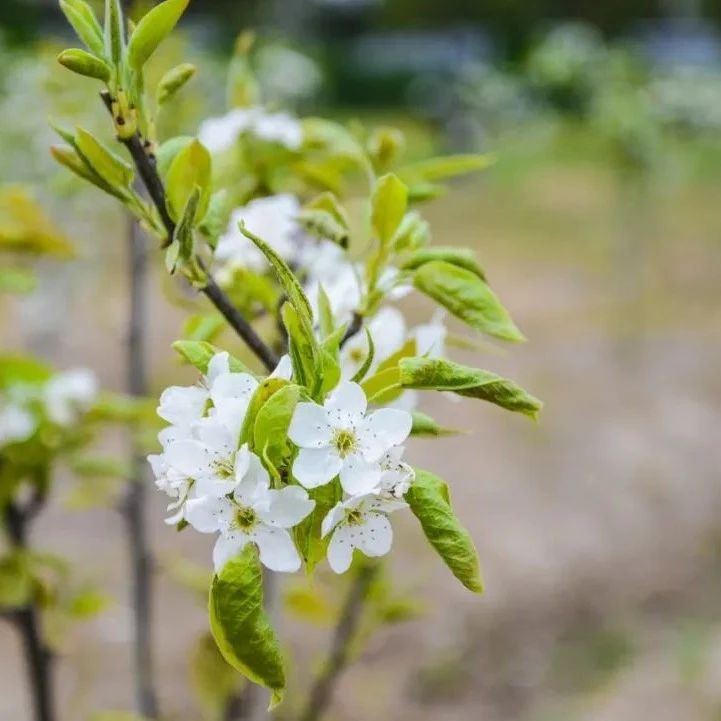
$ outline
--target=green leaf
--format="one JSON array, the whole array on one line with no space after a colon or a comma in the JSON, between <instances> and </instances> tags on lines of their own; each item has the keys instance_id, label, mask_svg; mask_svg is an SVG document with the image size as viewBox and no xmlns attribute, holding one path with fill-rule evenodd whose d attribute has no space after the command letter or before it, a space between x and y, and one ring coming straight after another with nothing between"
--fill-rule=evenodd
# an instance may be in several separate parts
<instances>
[{"instance_id":1,"label":"green leaf","mask_svg":"<svg viewBox=\"0 0 721 721\"><path fill-rule=\"evenodd\" d=\"M31 270L18 268L11 268L0 268L0 293L5 293L24 294L32 292L37 286L37 278Z\"/></svg>"},{"instance_id":2,"label":"green leaf","mask_svg":"<svg viewBox=\"0 0 721 721\"><path fill-rule=\"evenodd\" d=\"M168 172L172 163L178 154L195 140L192 136L177 136L167 140L160 145L157 151L156 159L157 167L159 173L163 179L167 178Z\"/></svg>"},{"instance_id":3,"label":"green leaf","mask_svg":"<svg viewBox=\"0 0 721 721\"><path fill-rule=\"evenodd\" d=\"M459 430L440 426L432 417L415 410L412 414L412 422L411 435L425 437L438 437L450 435L454 435L460 432Z\"/></svg>"},{"instance_id":4,"label":"green leaf","mask_svg":"<svg viewBox=\"0 0 721 721\"><path fill-rule=\"evenodd\" d=\"M349 238L349 232L347 228L340 224L334 216L326 210L318 209L307 209L301 211L298 216L298 220L306 231L311 235L322 240L328 240L344 248L348 248Z\"/></svg>"},{"instance_id":5,"label":"green leaf","mask_svg":"<svg viewBox=\"0 0 721 721\"><path fill-rule=\"evenodd\" d=\"M116 155L90 133L82 128L77 128L75 139L75 145L82 158L104 182L114 189L128 188L132 183L134 175L132 167L122 159Z\"/></svg>"},{"instance_id":6,"label":"green leaf","mask_svg":"<svg viewBox=\"0 0 721 721\"><path fill-rule=\"evenodd\" d=\"M228 193L224 188L211 195L209 202L208 209L198 228L206 238L211 248L215 249L218 240L221 235L227 228L231 210L229 202Z\"/></svg>"},{"instance_id":7,"label":"green leaf","mask_svg":"<svg viewBox=\"0 0 721 721\"><path fill-rule=\"evenodd\" d=\"M296 311L302 323L312 330L313 315L310 303L299 281L291 269L270 245L247 229L242 222L239 227L242 233L257 246L259 250L263 253L276 274L280 283L290 302Z\"/></svg>"},{"instance_id":8,"label":"green leaf","mask_svg":"<svg viewBox=\"0 0 721 721\"><path fill-rule=\"evenodd\" d=\"M80 75L97 79L107 83L111 76L111 68L105 61L83 50L74 48L62 51L57 58L59 63L70 70Z\"/></svg>"},{"instance_id":9,"label":"green leaf","mask_svg":"<svg viewBox=\"0 0 721 721\"><path fill-rule=\"evenodd\" d=\"M510 316L488 285L473 272L444 261L432 261L422 265L414 274L414 284L416 288L436 301L470 326L491 336L510 342L520 342L526 340L513 322Z\"/></svg>"},{"instance_id":10,"label":"green leaf","mask_svg":"<svg viewBox=\"0 0 721 721\"><path fill-rule=\"evenodd\" d=\"M0 355L0 389L6 388L10 386L23 384L32 385L42 384L52 377L52 369L48 365L32 357L17 355Z\"/></svg>"},{"instance_id":11,"label":"green leaf","mask_svg":"<svg viewBox=\"0 0 721 721\"><path fill-rule=\"evenodd\" d=\"M285 674L283 661L277 637L263 609L262 571L255 546L249 543L238 556L227 563L220 573L214 577L210 592L209 607L210 625L213 636L226 662L254 683L264 686L272 691L271 708L281 702L285 691Z\"/></svg>"},{"instance_id":12,"label":"green leaf","mask_svg":"<svg viewBox=\"0 0 721 721\"><path fill-rule=\"evenodd\" d=\"M400 360L400 382L403 387L424 390L451 391L463 396L488 401L508 410L521 413L535 420L542 407L542 403L515 383L487 371L464 366L447 360L422 357L411 357Z\"/></svg>"},{"instance_id":13,"label":"green leaf","mask_svg":"<svg viewBox=\"0 0 721 721\"><path fill-rule=\"evenodd\" d=\"M372 364L375 354L375 348L372 336L366 325L364 329L366 335L368 350L365 360L355 375L351 379L352 382L359 383L364 379Z\"/></svg>"},{"instance_id":14,"label":"green leaf","mask_svg":"<svg viewBox=\"0 0 721 721\"><path fill-rule=\"evenodd\" d=\"M208 364L213 357L222 350L207 342L202 341L180 340L174 342L172 346L185 360L197 369L204 374L207 372ZM229 365L231 372L242 372L252 374L246 365L236 358L231 355L229 357Z\"/></svg>"},{"instance_id":15,"label":"green leaf","mask_svg":"<svg viewBox=\"0 0 721 721\"><path fill-rule=\"evenodd\" d=\"M56 161L84 180L89 182L112 196L122 200L124 197L122 193L109 185L91 168L89 167L73 148L66 146L53 145L50 149L51 154Z\"/></svg>"},{"instance_id":16,"label":"green leaf","mask_svg":"<svg viewBox=\"0 0 721 721\"><path fill-rule=\"evenodd\" d=\"M203 713L203 718L209 721L223 721L230 700L240 691L243 681L221 655L212 635L208 633L200 636L191 651L189 663L191 685Z\"/></svg>"},{"instance_id":17,"label":"green leaf","mask_svg":"<svg viewBox=\"0 0 721 721\"><path fill-rule=\"evenodd\" d=\"M404 166L397 171L399 176L408 183L417 182L430 183L485 169L496 162L495 156L489 154L485 155L461 154L428 159Z\"/></svg>"},{"instance_id":18,"label":"green leaf","mask_svg":"<svg viewBox=\"0 0 721 721\"><path fill-rule=\"evenodd\" d=\"M335 326L335 321L331 303L321 282L318 287L319 324L322 338L326 338L333 333Z\"/></svg>"},{"instance_id":19,"label":"green leaf","mask_svg":"<svg viewBox=\"0 0 721 721\"><path fill-rule=\"evenodd\" d=\"M322 522L327 514L342 498L342 490L337 480L319 487L308 490L308 495L316 504L311 514L305 518L302 522L293 528L293 533L299 553L303 559L308 573L312 573L318 563L325 558L328 545L330 541L330 535L321 539L321 530Z\"/></svg>"},{"instance_id":20,"label":"green leaf","mask_svg":"<svg viewBox=\"0 0 721 721\"><path fill-rule=\"evenodd\" d=\"M212 342L226 327L226 322L221 314L215 312L206 314L197 314L189 317L183 325L183 334L187 340Z\"/></svg>"},{"instance_id":21,"label":"green leaf","mask_svg":"<svg viewBox=\"0 0 721 721\"><path fill-rule=\"evenodd\" d=\"M427 245L430 240L430 228L429 223L425 220L415 211L411 211L405 215L398 229L395 234L393 241L394 248L396 252L402 252L408 250L415 250Z\"/></svg>"},{"instance_id":22,"label":"green leaf","mask_svg":"<svg viewBox=\"0 0 721 721\"><path fill-rule=\"evenodd\" d=\"M416 270L427 263L437 261L442 261L458 267L463 268L473 273L483 280L486 280L484 272L478 263L473 251L467 248L440 246L423 248L414 252L410 257L405 260L401 266L402 270Z\"/></svg>"},{"instance_id":23,"label":"green leaf","mask_svg":"<svg viewBox=\"0 0 721 721\"><path fill-rule=\"evenodd\" d=\"M196 259L193 230L200 200L200 188L196 185L188 200L182 216L175 230L174 240L178 247L177 254L171 267L167 268L171 274L175 269L175 263L180 263L186 276L193 282L203 284L207 282L207 275L200 267Z\"/></svg>"},{"instance_id":24,"label":"green leaf","mask_svg":"<svg viewBox=\"0 0 721 721\"><path fill-rule=\"evenodd\" d=\"M166 0L153 8L140 20L131 36L128 47L128 65L136 71L141 69L160 44L172 31L187 7L189 0Z\"/></svg>"},{"instance_id":25,"label":"green leaf","mask_svg":"<svg viewBox=\"0 0 721 721\"><path fill-rule=\"evenodd\" d=\"M302 322L295 308L290 302L285 302L281 309L281 316L288 335L288 348L293 366L294 374L299 383L307 388L312 392L315 388L317 379L316 369L319 352L316 340L312 331L308 331L307 325Z\"/></svg>"},{"instance_id":26,"label":"green leaf","mask_svg":"<svg viewBox=\"0 0 721 721\"><path fill-rule=\"evenodd\" d=\"M83 0L60 0L60 8L82 42L97 56L103 57L105 50L102 29L91 7Z\"/></svg>"},{"instance_id":27,"label":"green leaf","mask_svg":"<svg viewBox=\"0 0 721 721\"><path fill-rule=\"evenodd\" d=\"M32 598L35 585L29 562L28 556L24 552L17 551L0 558L0 609L18 608L28 603Z\"/></svg>"},{"instance_id":28,"label":"green leaf","mask_svg":"<svg viewBox=\"0 0 721 721\"><path fill-rule=\"evenodd\" d=\"M240 436L240 445L253 441L255 420L258 413L262 407L271 397L285 386L289 385L289 381L278 377L269 377L262 380L252 395L248 408L246 412Z\"/></svg>"},{"instance_id":29,"label":"green leaf","mask_svg":"<svg viewBox=\"0 0 721 721\"><path fill-rule=\"evenodd\" d=\"M288 428L296 406L301 396L302 389L296 384L286 384L268 398L258 411L255 419L253 431L253 446L257 454L269 460L277 469L290 453L287 435Z\"/></svg>"},{"instance_id":30,"label":"green leaf","mask_svg":"<svg viewBox=\"0 0 721 721\"><path fill-rule=\"evenodd\" d=\"M166 189L168 209L174 220L178 221L182 216L189 199L197 185L200 189L200 197L197 212L197 217L203 218L207 211L210 194L212 163L210 154L207 150L196 138L177 152L168 169Z\"/></svg>"},{"instance_id":31,"label":"green leaf","mask_svg":"<svg viewBox=\"0 0 721 721\"><path fill-rule=\"evenodd\" d=\"M167 103L195 74L197 70L195 66L189 63L183 63L167 71L162 77L158 85L156 93L156 102L160 105Z\"/></svg>"},{"instance_id":32,"label":"green leaf","mask_svg":"<svg viewBox=\"0 0 721 721\"><path fill-rule=\"evenodd\" d=\"M416 468L416 476L405 498L414 514L418 519L426 537L458 580L471 591L481 594L483 587L477 553L471 538L452 511L447 484L435 475Z\"/></svg>"},{"instance_id":33,"label":"green leaf","mask_svg":"<svg viewBox=\"0 0 721 721\"><path fill-rule=\"evenodd\" d=\"M387 174L377 180L371 200L371 219L374 230L383 245L390 242L397 230L406 211L408 192L407 187L394 174Z\"/></svg>"},{"instance_id":34,"label":"green leaf","mask_svg":"<svg viewBox=\"0 0 721 721\"><path fill-rule=\"evenodd\" d=\"M124 23L122 8L119 0L106 0L105 5L105 25L104 34L105 52L106 56L112 60L116 67L121 66L125 40Z\"/></svg>"}]
</instances>

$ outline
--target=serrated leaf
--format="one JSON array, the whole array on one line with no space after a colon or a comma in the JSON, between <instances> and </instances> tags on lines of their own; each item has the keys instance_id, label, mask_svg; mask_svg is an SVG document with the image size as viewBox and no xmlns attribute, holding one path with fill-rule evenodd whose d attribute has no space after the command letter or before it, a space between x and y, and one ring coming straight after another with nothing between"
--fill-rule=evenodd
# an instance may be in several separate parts
<instances>
[{"instance_id":1,"label":"serrated leaf","mask_svg":"<svg viewBox=\"0 0 721 721\"><path fill-rule=\"evenodd\" d=\"M90 133L82 128L77 128L75 139L75 146L82 158L102 180L112 188L117 190L131 187L134 176L134 172L132 167L108 148Z\"/></svg>"},{"instance_id":2,"label":"serrated leaf","mask_svg":"<svg viewBox=\"0 0 721 721\"><path fill-rule=\"evenodd\" d=\"M163 105L173 98L178 91L196 74L196 67L189 63L183 63L173 68L165 73L159 82L156 93L156 101L159 105Z\"/></svg>"},{"instance_id":3,"label":"serrated leaf","mask_svg":"<svg viewBox=\"0 0 721 721\"><path fill-rule=\"evenodd\" d=\"M212 164L210 153L197 139L193 140L178 151L170 164L167 175L166 190L168 209L172 218L177 221L181 218L190 197L197 186L200 190L200 196L197 211L197 217L203 218L207 211L210 195Z\"/></svg>"},{"instance_id":4,"label":"serrated leaf","mask_svg":"<svg viewBox=\"0 0 721 721\"><path fill-rule=\"evenodd\" d=\"M489 155L460 154L428 159L404 166L397 171L398 175L404 180L410 183L414 182L431 183L485 169L495 162L495 156Z\"/></svg>"},{"instance_id":5,"label":"serrated leaf","mask_svg":"<svg viewBox=\"0 0 721 721\"><path fill-rule=\"evenodd\" d=\"M412 414L412 422L411 435L425 437L439 437L458 434L459 430L440 426L433 418L419 411L414 411Z\"/></svg>"},{"instance_id":6,"label":"serrated leaf","mask_svg":"<svg viewBox=\"0 0 721 721\"><path fill-rule=\"evenodd\" d=\"M207 373L208 363L214 356L222 350L207 342L202 341L182 340L173 342L172 346L185 360L197 369L203 374ZM229 358L229 365L231 372L241 372L248 373L252 375L252 371L238 359L230 355Z\"/></svg>"},{"instance_id":7,"label":"serrated leaf","mask_svg":"<svg viewBox=\"0 0 721 721\"><path fill-rule=\"evenodd\" d=\"M60 0L60 8L82 42L97 56L103 57L105 50L103 36L103 31L91 7L83 0Z\"/></svg>"},{"instance_id":8,"label":"serrated leaf","mask_svg":"<svg viewBox=\"0 0 721 721\"><path fill-rule=\"evenodd\" d=\"M418 519L426 537L458 580L471 591L481 593L483 589L478 557L472 539L453 512L451 507L447 484L434 474L416 468L416 476L405 498L414 514Z\"/></svg>"},{"instance_id":9,"label":"serrated leaf","mask_svg":"<svg viewBox=\"0 0 721 721\"><path fill-rule=\"evenodd\" d=\"M442 261L466 269L485 281L486 277L484 272L478 263L474 252L467 248L443 246L435 246L420 249L412 253L401 265L402 270L415 270L429 262Z\"/></svg>"},{"instance_id":10,"label":"serrated leaf","mask_svg":"<svg viewBox=\"0 0 721 721\"><path fill-rule=\"evenodd\" d=\"M70 70L80 75L100 80L104 82L108 82L111 76L111 68L105 61L83 50L74 48L62 51L57 58L59 63Z\"/></svg>"},{"instance_id":11,"label":"serrated leaf","mask_svg":"<svg viewBox=\"0 0 721 721\"><path fill-rule=\"evenodd\" d=\"M371 199L371 217L372 225L377 236L384 246L391 241L399 226L407 208L408 192L406 185L396 176L388 173L377 180Z\"/></svg>"},{"instance_id":12,"label":"serrated leaf","mask_svg":"<svg viewBox=\"0 0 721 721\"><path fill-rule=\"evenodd\" d=\"M511 342L520 342L525 340L508 313L488 285L475 273L444 261L431 261L418 268L414 275L414 283L415 287L447 309L455 316L477 330L499 339Z\"/></svg>"},{"instance_id":13,"label":"serrated leaf","mask_svg":"<svg viewBox=\"0 0 721 721\"><path fill-rule=\"evenodd\" d=\"M227 663L253 682L270 689L272 693L271 708L282 701L286 684L283 660L277 637L263 608L262 572L257 550L253 544L248 544L238 556L227 563L219 574L214 577L210 592L209 611L211 631L220 651Z\"/></svg>"},{"instance_id":14,"label":"serrated leaf","mask_svg":"<svg viewBox=\"0 0 721 721\"><path fill-rule=\"evenodd\" d=\"M448 360L423 357L403 358L400 362L399 381L403 387L422 390L451 391L463 396L488 401L508 410L521 413L535 419L540 411L543 403L512 381L487 371L461 365Z\"/></svg>"},{"instance_id":15,"label":"serrated leaf","mask_svg":"<svg viewBox=\"0 0 721 721\"><path fill-rule=\"evenodd\" d=\"M150 10L139 22L133 32L128 45L128 63L130 67L137 71L141 69L160 44L172 31L187 7L189 0L166 0Z\"/></svg>"}]
</instances>

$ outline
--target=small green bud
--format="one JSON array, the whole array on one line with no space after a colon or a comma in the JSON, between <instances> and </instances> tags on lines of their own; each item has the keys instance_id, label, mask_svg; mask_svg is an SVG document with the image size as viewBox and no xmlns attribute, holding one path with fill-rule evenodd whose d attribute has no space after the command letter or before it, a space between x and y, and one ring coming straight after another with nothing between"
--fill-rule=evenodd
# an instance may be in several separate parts
<instances>
[{"instance_id":1,"label":"small green bud","mask_svg":"<svg viewBox=\"0 0 721 721\"><path fill-rule=\"evenodd\" d=\"M196 73L196 67L188 63L183 63L169 70L161 79L158 85L157 92L157 101L158 105L162 105L169 101Z\"/></svg>"},{"instance_id":2,"label":"small green bud","mask_svg":"<svg viewBox=\"0 0 721 721\"><path fill-rule=\"evenodd\" d=\"M111 68L105 61L81 49L68 49L63 51L58 55L57 59L60 64L72 71L80 75L97 79L107 83L111 75Z\"/></svg>"}]
</instances>

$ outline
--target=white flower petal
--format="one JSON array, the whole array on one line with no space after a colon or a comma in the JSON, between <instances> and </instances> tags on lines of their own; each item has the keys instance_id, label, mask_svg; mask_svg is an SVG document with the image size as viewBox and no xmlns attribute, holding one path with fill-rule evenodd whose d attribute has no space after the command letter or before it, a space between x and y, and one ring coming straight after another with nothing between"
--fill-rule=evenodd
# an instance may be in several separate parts
<instances>
[{"instance_id":1,"label":"white flower petal","mask_svg":"<svg viewBox=\"0 0 721 721\"><path fill-rule=\"evenodd\" d=\"M312 512L316 502L309 498L306 490L298 486L288 486L282 489L269 491L270 497L269 507L267 511L258 511L261 518L265 523L282 528L289 528L296 525Z\"/></svg>"},{"instance_id":2,"label":"white flower petal","mask_svg":"<svg viewBox=\"0 0 721 721\"><path fill-rule=\"evenodd\" d=\"M297 404L288 431L288 436L293 443L302 448L321 448L329 445L332 437L332 429L328 423L325 409L320 405L309 402L302 402Z\"/></svg>"},{"instance_id":3,"label":"white flower petal","mask_svg":"<svg viewBox=\"0 0 721 721\"><path fill-rule=\"evenodd\" d=\"M370 512L365 515L364 523L360 526L357 535L357 539L359 547L368 557L377 557L382 556L388 553L392 545L393 535L391 524L386 516L379 513Z\"/></svg>"},{"instance_id":4,"label":"white flower petal","mask_svg":"<svg viewBox=\"0 0 721 721\"><path fill-rule=\"evenodd\" d=\"M369 493L377 486L381 479L382 471L379 464L366 461L360 453L348 455L344 460L343 466L340 472L340 478L341 484L345 492L352 496L362 495Z\"/></svg>"},{"instance_id":5,"label":"white flower petal","mask_svg":"<svg viewBox=\"0 0 721 721\"><path fill-rule=\"evenodd\" d=\"M329 396L324 405L331 425L335 426L335 419L348 416L355 419L362 417L366 410L367 406L367 401L366 396L361 386L356 383L348 381L342 381Z\"/></svg>"},{"instance_id":6,"label":"white flower petal","mask_svg":"<svg viewBox=\"0 0 721 721\"><path fill-rule=\"evenodd\" d=\"M224 351L215 354L211 359L208 364L205 378L208 386L211 387L214 382L219 376L230 373L229 360L229 354Z\"/></svg>"},{"instance_id":7,"label":"white flower petal","mask_svg":"<svg viewBox=\"0 0 721 721\"><path fill-rule=\"evenodd\" d=\"M207 391L197 386L184 387L172 386L163 391L161 395L157 412L160 417L173 424L181 426L187 426L201 418L203 415L208 397Z\"/></svg>"},{"instance_id":8,"label":"white flower petal","mask_svg":"<svg viewBox=\"0 0 721 721\"><path fill-rule=\"evenodd\" d=\"M232 514L232 509L227 499L207 497L189 499L185 505L185 517L189 524L198 531L204 533L212 533L219 530L228 514Z\"/></svg>"},{"instance_id":9,"label":"white flower petal","mask_svg":"<svg viewBox=\"0 0 721 721\"><path fill-rule=\"evenodd\" d=\"M228 561L240 554L240 553L251 539L245 534L239 533L235 533L228 536L219 536L215 544L213 551L213 557L215 572L219 573Z\"/></svg>"},{"instance_id":10,"label":"white flower petal","mask_svg":"<svg viewBox=\"0 0 721 721\"><path fill-rule=\"evenodd\" d=\"M402 444L410 434L412 423L412 417L410 413L401 410L389 408L383 408L370 414L364 421L363 425L358 430L359 439L363 449L364 456L370 461L378 460L386 450L393 446Z\"/></svg>"},{"instance_id":11,"label":"white flower petal","mask_svg":"<svg viewBox=\"0 0 721 721\"><path fill-rule=\"evenodd\" d=\"M292 468L293 475L300 484L307 488L313 488L323 485L333 479L340 471L343 464L334 448L321 448L317 449L301 448Z\"/></svg>"},{"instance_id":12,"label":"white flower petal","mask_svg":"<svg viewBox=\"0 0 721 721\"><path fill-rule=\"evenodd\" d=\"M179 441L169 446L164 454L166 462L169 466L184 474L189 477L193 477L210 474L212 471L212 461L214 457L210 454L205 446L198 441L189 440L185 441Z\"/></svg>"},{"instance_id":13,"label":"white flower petal","mask_svg":"<svg viewBox=\"0 0 721 721\"><path fill-rule=\"evenodd\" d=\"M174 526L182 520L183 520L185 512L185 508L181 507L176 513L164 519L164 523L170 526Z\"/></svg>"},{"instance_id":14,"label":"white flower petal","mask_svg":"<svg viewBox=\"0 0 721 721\"><path fill-rule=\"evenodd\" d=\"M252 375L245 373L229 373L218 376L214 381L210 389L210 397L216 407L220 403L229 399L243 399L249 402L251 397L259 385L258 381Z\"/></svg>"},{"instance_id":15,"label":"white flower petal","mask_svg":"<svg viewBox=\"0 0 721 721\"><path fill-rule=\"evenodd\" d=\"M345 573L351 565L353 554L354 546L351 540L350 528L346 525L341 525L335 531L332 536L328 547L327 556L330 567L335 573L340 574Z\"/></svg>"},{"instance_id":16,"label":"white flower petal","mask_svg":"<svg viewBox=\"0 0 721 721\"><path fill-rule=\"evenodd\" d=\"M293 369L291 357L286 353L280 359L276 367L270 375L270 377L285 379L291 381Z\"/></svg>"},{"instance_id":17,"label":"white flower petal","mask_svg":"<svg viewBox=\"0 0 721 721\"><path fill-rule=\"evenodd\" d=\"M177 426L171 425L160 431L158 435L158 440L164 449L168 447L171 444L180 440L188 440L192 439L192 434L191 429L187 426Z\"/></svg>"},{"instance_id":18,"label":"white flower petal","mask_svg":"<svg viewBox=\"0 0 721 721\"><path fill-rule=\"evenodd\" d=\"M345 515L345 507L342 502L338 502L326 515L323 519L321 527L321 537L323 538L341 522Z\"/></svg>"},{"instance_id":19,"label":"white flower petal","mask_svg":"<svg viewBox=\"0 0 721 721\"><path fill-rule=\"evenodd\" d=\"M279 572L294 572L300 569L301 559L290 535L285 529L271 527L261 524L254 529L251 535L253 540L257 543L261 563L271 570Z\"/></svg>"}]
</instances>

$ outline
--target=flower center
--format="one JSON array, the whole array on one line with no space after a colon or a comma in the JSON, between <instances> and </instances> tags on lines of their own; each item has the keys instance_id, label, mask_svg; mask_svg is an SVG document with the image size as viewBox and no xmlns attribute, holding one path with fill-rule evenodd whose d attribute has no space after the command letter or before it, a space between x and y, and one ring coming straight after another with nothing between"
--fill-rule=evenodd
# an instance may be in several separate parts
<instances>
[{"instance_id":1,"label":"flower center","mask_svg":"<svg viewBox=\"0 0 721 721\"><path fill-rule=\"evenodd\" d=\"M355 450L358 444L356 436L351 430L341 429L336 431L333 442L341 458L344 458Z\"/></svg>"},{"instance_id":2,"label":"flower center","mask_svg":"<svg viewBox=\"0 0 721 721\"><path fill-rule=\"evenodd\" d=\"M239 506L235 511L234 524L239 530L246 531L250 530L257 522L257 515L254 509L250 507Z\"/></svg>"},{"instance_id":3,"label":"flower center","mask_svg":"<svg viewBox=\"0 0 721 721\"><path fill-rule=\"evenodd\" d=\"M227 480L234 477L234 465L231 457L226 459L220 459L214 462L215 471L218 477L223 480Z\"/></svg>"},{"instance_id":4,"label":"flower center","mask_svg":"<svg viewBox=\"0 0 721 721\"><path fill-rule=\"evenodd\" d=\"M347 512L346 521L349 525L358 525L362 524L363 520L363 515L358 509L354 509Z\"/></svg>"},{"instance_id":5,"label":"flower center","mask_svg":"<svg viewBox=\"0 0 721 721\"><path fill-rule=\"evenodd\" d=\"M350 360L356 363L361 363L365 358L364 351L360 348L354 348L350 350L349 356Z\"/></svg>"}]
</instances>

